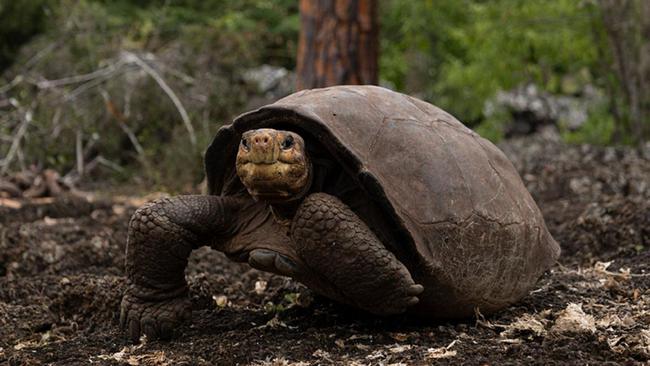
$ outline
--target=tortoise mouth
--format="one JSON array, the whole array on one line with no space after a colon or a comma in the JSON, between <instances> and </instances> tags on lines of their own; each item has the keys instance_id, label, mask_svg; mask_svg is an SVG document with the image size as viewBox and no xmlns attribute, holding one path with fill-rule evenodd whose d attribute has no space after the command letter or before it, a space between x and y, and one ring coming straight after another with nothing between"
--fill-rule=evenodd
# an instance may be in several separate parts
<instances>
[{"instance_id":1,"label":"tortoise mouth","mask_svg":"<svg viewBox=\"0 0 650 366\"><path fill-rule=\"evenodd\" d=\"M249 189L249 194L257 201L263 201L267 203L274 204L278 204L287 202L299 198L288 192L284 191L269 191L265 192L257 191L250 191Z\"/></svg>"},{"instance_id":2,"label":"tortoise mouth","mask_svg":"<svg viewBox=\"0 0 650 366\"><path fill-rule=\"evenodd\" d=\"M276 197L289 197L293 194L287 190L279 189L270 189L265 187L259 188L252 187L248 189L249 193L254 196L260 198L270 197L268 198ZM257 183L261 183L261 181Z\"/></svg>"},{"instance_id":3,"label":"tortoise mouth","mask_svg":"<svg viewBox=\"0 0 650 366\"><path fill-rule=\"evenodd\" d=\"M311 181L311 166L307 165L303 162L297 163L288 163L278 161L271 163L266 163L240 162L237 166L237 174L251 196L255 199L270 202L282 202L300 198L305 191L309 188Z\"/></svg>"}]
</instances>

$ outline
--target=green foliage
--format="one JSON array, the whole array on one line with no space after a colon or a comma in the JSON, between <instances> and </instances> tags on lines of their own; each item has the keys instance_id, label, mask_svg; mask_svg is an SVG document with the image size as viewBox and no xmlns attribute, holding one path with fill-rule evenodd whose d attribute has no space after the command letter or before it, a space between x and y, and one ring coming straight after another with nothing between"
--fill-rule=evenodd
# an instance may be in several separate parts
<instances>
[{"instance_id":1,"label":"green foliage","mask_svg":"<svg viewBox=\"0 0 650 366\"><path fill-rule=\"evenodd\" d=\"M598 42L601 70L608 95L610 104L610 109L615 121L614 143L627 143L642 144L650 139L650 5L647 0L600 0L598 10L598 22L594 27L595 38Z\"/></svg>"},{"instance_id":2,"label":"green foliage","mask_svg":"<svg viewBox=\"0 0 650 366\"><path fill-rule=\"evenodd\" d=\"M604 103L592 110L586 123L577 130L575 131L571 131L561 126L562 134L565 140L570 143L586 143L600 145L606 145L611 143L614 135L615 127L615 121L613 115L610 113L608 104ZM624 141L629 143L631 141Z\"/></svg>"},{"instance_id":3,"label":"green foliage","mask_svg":"<svg viewBox=\"0 0 650 366\"><path fill-rule=\"evenodd\" d=\"M491 1L469 0L411 1L405 0L392 0L386 3L383 14L383 30L381 70L383 78L407 92L418 94L447 110L466 123L475 124L484 120L483 112L484 104L500 90L507 90L523 83L533 82L551 93L566 93L564 80L571 75L576 83L593 79L598 59L597 50L592 36L593 10L588 3L570 0L527 1L521 0L499 0ZM498 138L498 129L493 121L487 121L481 129Z\"/></svg>"},{"instance_id":4,"label":"green foliage","mask_svg":"<svg viewBox=\"0 0 650 366\"><path fill-rule=\"evenodd\" d=\"M511 120L511 116L507 110L502 107L489 117L485 119L479 124L474 128L476 132L485 138L493 142L498 142L504 137L507 123Z\"/></svg>"},{"instance_id":5,"label":"green foliage","mask_svg":"<svg viewBox=\"0 0 650 366\"><path fill-rule=\"evenodd\" d=\"M50 1L46 0L27 0L23 1L7 0L0 0L0 72L12 63L16 55L16 51L32 37L37 34L43 31L46 25L47 15L50 11L48 7Z\"/></svg>"},{"instance_id":6,"label":"green foliage","mask_svg":"<svg viewBox=\"0 0 650 366\"><path fill-rule=\"evenodd\" d=\"M299 20L297 12L297 4L292 0L180 0L164 1L148 0L144 1L122 0L97 0L93 2L101 6L110 15L111 23L118 26L130 25L129 38L136 46L154 47L151 42L159 44L176 39L199 41L204 37L219 34L222 40L227 39L232 43L238 43L237 55L233 57L250 56L262 58L262 62L292 66L296 49Z\"/></svg>"}]
</instances>

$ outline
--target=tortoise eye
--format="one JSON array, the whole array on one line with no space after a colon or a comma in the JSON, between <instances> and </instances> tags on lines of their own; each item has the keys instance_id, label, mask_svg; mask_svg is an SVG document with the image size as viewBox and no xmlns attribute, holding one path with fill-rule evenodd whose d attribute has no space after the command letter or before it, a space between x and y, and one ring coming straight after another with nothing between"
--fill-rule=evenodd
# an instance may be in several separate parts
<instances>
[{"instance_id":1,"label":"tortoise eye","mask_svg":"<svg viewBox=\"0 0 650 366\"><path fill-rule=\"evenodd\" d=\"M250 148L249 144L248 139L244 138L243 137L241 141L241 145L246 151L250 150Z\"/></svg>"},{"instance_id":2,"label":"tortoise eye","mask_svg":"<svg viewBox=\"0 0 650 366\"><path fill-rule=\"evenodd\" d=\"M288 135L283 141L281 145L281 148L284 150L290 149L294 144L294 138L290 135Z\"/></svg>"}]
</instances>

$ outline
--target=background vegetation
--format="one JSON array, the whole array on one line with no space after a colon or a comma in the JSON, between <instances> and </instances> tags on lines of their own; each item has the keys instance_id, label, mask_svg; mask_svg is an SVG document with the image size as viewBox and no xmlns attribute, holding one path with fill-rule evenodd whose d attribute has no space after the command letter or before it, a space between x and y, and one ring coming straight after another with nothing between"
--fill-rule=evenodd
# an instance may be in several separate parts
<instances>
[{"instance_id":1,"label":"background vegetation","mask_svg":"<svg viewBox=\"0 0 650 366\"><path fill-rule=\"evenodd\" d=\"M196 183L202 179L201 153L219 126L247 108L260 93L244 76L249 69L265 64L294 69L299 26L297 1L291 0L30 0L20 1L0 0L0 136L1 171L22 170L32 165L55 168L73 180L82 177L136 181L177 190L189 182ZM380 76L383 85L421 97L449 111L487 137L498 141L512 117L506 113L486 113L486 106L500 92L532 83L545 94L580 98L594 90L604 98L589 107L587 122L575 130L558 123L566 139L572 142L608 143L638 143L646 139L650 129L643 113L650 108L643 77L621 73L621 62L629 63L627 69L642 70L644 47L644 0L629 0L627 11L612 12L611 1L538 0L434 0L384 0L380 7L381 39ZM623 55L614 52L620 43L631 53ZM629 86L637 85L636 99L632 101Z\"/></svg>"}]
</instances>

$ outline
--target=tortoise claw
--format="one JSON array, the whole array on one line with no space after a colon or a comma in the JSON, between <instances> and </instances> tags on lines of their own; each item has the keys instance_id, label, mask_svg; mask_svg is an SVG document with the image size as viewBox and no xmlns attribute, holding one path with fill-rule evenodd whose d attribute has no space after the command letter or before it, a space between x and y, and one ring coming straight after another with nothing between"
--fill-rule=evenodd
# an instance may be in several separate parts
<instances>
[{"instance_id":1,"label":"tortoise claw","mask_svg":"<svg viewBox=\"0 0 650 366\"><path fill-rule=\"evenodd\" d=\"M418 284L414 284L414 285L409 286L406 293L411 296L415 296L419 295L424 291L424 287L423 286Z\"/></svg>"},{"instance_id":2,"label":"tortoise claw","mask_svg":"<svg viewBox=\"0 0 650 366\"><path fill-rule=\"evenodd\" d=\"M419 298L417 297L411 297L406 300L407 307L408 306L412 306L417 304L418 302L419 304Z\"/></svg>"},{"instance_id":3,"label":"tortoise claw","mask_svg":"<svg viewBox=\"0 0 650 366\"><path fill-rule=\"evenodd\" d=\"M127 291L121 302L120 323L121 327L126 330L127 335L132 342L137 343L141 335L145 334L150 339L156 339L167 340L173 337L176 329L178 325L189 320L191 316L191 304L189 299L185 296L179 296L157 301L151 301L143 300Z\"/></svg>"}]
</instances>

